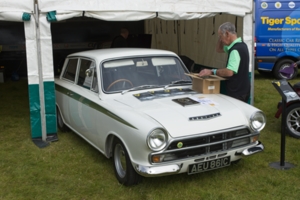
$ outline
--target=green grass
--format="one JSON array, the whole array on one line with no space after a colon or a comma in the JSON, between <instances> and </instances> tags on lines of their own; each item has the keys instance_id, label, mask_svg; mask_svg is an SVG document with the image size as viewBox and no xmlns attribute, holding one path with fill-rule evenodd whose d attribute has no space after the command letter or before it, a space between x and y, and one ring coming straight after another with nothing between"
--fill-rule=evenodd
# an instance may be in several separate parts
<instances>
[{"instance_id":1,"label":"green grass","mask_svg":"<svg viewBox=\"0 0 300 200\"><path fill-rule=\"evenodd\" d=\"M267 116L267 125L261 134L260 139L266 147L264 152L243 159L238 163L226 168L193 175L182 174L155 178L144 178L141 184L131 187L125 187L119 184L115 178L112 166L112 161L108 159L75 134L71 132L64 133L58 132L59 141L52 143L47 147L40 149L31 141L31 136L27 79L22 79L16 82L8 81L0 84L0 200L29 199L45 200L50 199L72 199L76 200L113 199L156 200L167 199L181 200L190 199L244 199L299 199L300 181L300 140L286 136L286 142L285 161L294 164L294 168L287 170L278 170L270 167L269 163L280 162L280 145L281 141L280 130L280 119L274 118L277 102L282 98L271 83L274 79L270 77L265 77L255 73L254 105L264 111ZM289 82L294 83L300 81L296 79Z\"/></svg>"}]
</instances>

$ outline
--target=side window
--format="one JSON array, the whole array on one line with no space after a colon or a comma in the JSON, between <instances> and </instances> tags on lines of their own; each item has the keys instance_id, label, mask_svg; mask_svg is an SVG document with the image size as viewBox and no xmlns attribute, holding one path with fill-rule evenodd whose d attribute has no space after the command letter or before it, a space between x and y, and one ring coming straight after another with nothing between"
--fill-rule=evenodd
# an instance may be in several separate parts
<instances>
[{"instance_id":1,"label":"side window","mask_svg":"<svg viewBox=\"0 0 300 200\"><path fill-rule=\"evenodd\" d=\"M78 60L77 58L75 59L69 59L68 63L64 71L63 78L67 79L73 82L75 81L76 72Z\"/></svg>"},{"instance_id":2,"label":"side window","mask_svg":"<svg viewBox=\"0 0 300 200\"><path fill-rule=\"evenodd\" d=\"M90 67L92 62L91 60L81 59L79 71L77 85L81 86L85 88L90 89L92 81L92 76L87 74L86 71L87 73L87 71Z\"/></svg>"}]
</instances>

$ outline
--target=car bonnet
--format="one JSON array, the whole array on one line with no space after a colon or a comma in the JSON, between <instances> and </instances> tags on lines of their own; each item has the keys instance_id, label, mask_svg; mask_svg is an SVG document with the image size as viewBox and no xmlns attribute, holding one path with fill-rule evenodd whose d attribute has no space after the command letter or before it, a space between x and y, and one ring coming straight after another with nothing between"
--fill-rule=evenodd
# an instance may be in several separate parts
<instances>
[{"instance_id":1,"label":"car bonnet","mask_svg":"<svg viewBox=\"0 0 300 200\"><path fill-rule=\"evenodd\" d=\"M199 93L198 95L186 96L182 96L162 98L144 101L140 101L129 94L115 100L130 107L135 111L148 115L164 127L172 137L179 137L189 135L205 133L235 127L248 125L248 122L243 112L236 107L233 103L223 96L217 95L202 95L202 98L207 101L184 106L174 100L175 99L179 99L199 97Z\"/></svg>"}]
</instances>

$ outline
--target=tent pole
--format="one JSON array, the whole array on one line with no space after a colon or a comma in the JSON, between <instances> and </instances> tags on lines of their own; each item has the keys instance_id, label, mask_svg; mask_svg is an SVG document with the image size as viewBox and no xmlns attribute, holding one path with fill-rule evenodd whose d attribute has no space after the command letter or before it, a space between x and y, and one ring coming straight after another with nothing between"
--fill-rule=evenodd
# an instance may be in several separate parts
<instances>
[{"instance_id":1,"label":"tent pole","mask_svg":"<svg viewBox=\"0 0 300 200\"><path fill-rule=\"evenodd\" d=\"M39 15L38 4L35 4L35 12L37 24L36 39L37 37L37 52L38 64L39 84L39 88L40 106L41 123L42 133L42 140L46 142L46 128L45 111L45 107L44 90L43 75L43 71L41 57L41 53L40 36L39 17Z\"/></svg>"}]
</instances>

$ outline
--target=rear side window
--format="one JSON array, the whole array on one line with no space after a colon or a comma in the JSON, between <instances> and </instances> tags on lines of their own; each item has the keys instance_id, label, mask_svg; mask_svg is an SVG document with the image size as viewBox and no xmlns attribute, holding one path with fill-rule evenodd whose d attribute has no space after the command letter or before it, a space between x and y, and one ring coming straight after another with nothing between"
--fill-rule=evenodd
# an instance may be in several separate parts
<instances>
[{"instance_id":1,"label":"rear side window","mask_svg":"<svg viewBox=\"0 0 300 200\"><path fill-rule=\"evenodd\" d=\"M91 60L81 59L80 61L80 65L78 78L77 85L81 86L85 88L90 89L92 83L92 79L93 77L91 73L90 75L91 71L89 74L86 73L87 71L90 67L92 62Z\"/></svg>"},{"instance_id":2,"label":"rear side window","mask_svg":"<svg viewBox=\"0 0 300 200\"><path fill-rule=\"evenodd\" d=\"M64 71L63 78L64 78L73 82L75 81L77 67L78 61L77 57L76 59L70 59L69 58L68 63L65 70Z\"/></svg>"}]
</instances>

